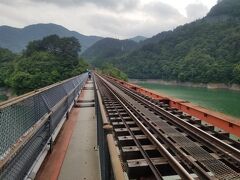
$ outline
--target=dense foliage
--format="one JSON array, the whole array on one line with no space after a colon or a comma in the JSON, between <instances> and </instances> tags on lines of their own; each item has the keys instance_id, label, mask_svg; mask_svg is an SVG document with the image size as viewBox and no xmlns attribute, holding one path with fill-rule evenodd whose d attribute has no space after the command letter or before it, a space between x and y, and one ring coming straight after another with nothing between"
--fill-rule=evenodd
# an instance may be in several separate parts
<instances>
[{"instance_id":1,"label":"dense foliage","mask_svg":"<svg viewBox=\"0 0 240 180\"><path fill-rule=\"evenodd\" d=\"M53 83L62 80L66 79L79 74L85 71L89 67L83 60L79 59L78 54L80 50L80 45L77 39L73 38L61 38L56 35L52 35L47 37L46 37L41 40L30 42L26 49L21 56L14 55L14 54L7 50L3 49L0 50L1 68L0 81L2 85L11 87L19 94L42 87ZM4 61L4 57L6 57Z\"/></svg>"},{"instance_id":2,"label":"dense foliage","mask_svg":"<svg viewBox=\"0 0 240 180\"><path fill-rule=\"evenodd\" d=\"M103 65L101 69L101 71L102 73L116 78L119 79L126 81L128 80L128 78L126 74L121 71L117 68L115 67L111 64L106 63L106 64Z\"/></svg>"},{"instance_id":3,"label":"dense foliage","mask_svg":"<svg viewBox=\"0 0 240 180\"><path fill-rule=\"evenodd\" d=\"M10 51L6 49L0 48L0 87L5 85L8 78L9 78L9 73L10 75L13 71L13 60L18 56L14 54Z\"/></svg>"},{"instance_id":4,"label":"dense foliage","mask_svg":"<svg viewBox=\"0 0 240 180\"><path fill-rule=\"evenodd\" d=\"M161 33L140 43L138 48L132 51L129 51L119 56L115 56L105 59L101 63L111 63L128 74L129 78L147 78L171 80L186 81L202 83L207 83L211 82L216 83L240 83L240 15L240 0L222 0L212 9L206 17L186 25L177 27L175 30Z\"/></svg>"},{"instance_id":5,"label":"dense foliage","mask_svg":"<svg viewBox=\"0 0 240 180\"><path fill-rule=\"evenodd\" d=\"M211 16L222 16L220 15L227 16L234 16L239 18L240 16L240 10L239 12L240 6L240 1L238 0L219 0L218 5L212 8L210 12L208 14L209 18Z\"/></svg>"}]
</instances>

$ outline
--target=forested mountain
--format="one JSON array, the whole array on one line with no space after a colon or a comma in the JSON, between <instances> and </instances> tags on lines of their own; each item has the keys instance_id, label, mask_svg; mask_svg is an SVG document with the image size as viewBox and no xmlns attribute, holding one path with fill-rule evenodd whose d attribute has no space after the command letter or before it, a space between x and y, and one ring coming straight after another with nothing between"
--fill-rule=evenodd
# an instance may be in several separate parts
<instances>
[{"instance_id":1,"label":"forested mountain","mask_svg":"<svg viewBox=\"0 0 240 180\"><path fill-rule=\"evenodd\" d=\"M122 55L136 48L138 44L138 43L132 40L121 40L110 38L105 38L101 40L100 40L93 45L85 51L82 55L85 58L94 65L96 66L100 66L102 63L103 62L111 61L112 58L118 56Z\"/></svg>"},{"instance_id":2,"label":"forested mountain","mask_svg":"<svg viewBox=\"0 0 240 180\"><path fill-rule=\"evenodd\" d=\"M238 0L222 0L220 1L219 1L218 5L214 6L208 14L207 16L209 17L224 16L229 16L238 17L239 19L240 15L240 9L239 11L240 5L240 1Z\"/></svg>"},{"instance_id":3,"label":"forested mountain","mask_svg":"<svg viewBox=\"0 0 240 180\"><path fill-rule=\"evenodd\" d=\"M109 57L107 61L113 64L125 72L131 78L152 78L170 80L197 82L205 83L212 82L235 83L240 83L240 0L222 0L215 6L211 10L205 18L196 21L176 28L175 30L161 33L140 43L140 47L120 56L111 58Z\"/></svg>"},{"instance_id":4,"label":"forested mountain","mask_svg":"<svg viewBox=\"0 0 240 180\"><path fill-rule=\"evenodd\" d=\"M82 49L83 51L99 40L103 38L102 37L94 36L86 36L74 31L71 31L67 29L62 26L54 24L37 24L33 25L27 26L23 28L15 28L7 26L0 26L0 47L2 48L6 48L14 52L21 52L26 46L30 41L42 39L44 37L55 34L61 37L74 37L78 39L81 43Z\"/></svg>"}]
</instances>

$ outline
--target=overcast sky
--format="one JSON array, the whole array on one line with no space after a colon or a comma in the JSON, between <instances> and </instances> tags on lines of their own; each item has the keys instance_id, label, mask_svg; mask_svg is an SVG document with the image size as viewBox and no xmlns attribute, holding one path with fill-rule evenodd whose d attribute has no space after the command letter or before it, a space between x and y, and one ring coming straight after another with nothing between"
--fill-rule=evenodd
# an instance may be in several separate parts
<instances>
[{"instance_id":1,"label":"overcast sky","mask_svg":"<svg viewBox=\"0 0 240 180\"><path fill-rule=\"evenodd\" d=\"M121 38L129 38L137 35L141 35L149 37L163 31L172 29L179 25L186 23L205 16L212 6L216 4L217 0L0 0L0 25L7 25L17 27L23 27L31 24L42 23L54 23L62 25L71 30L74 30L86 35L95 35L107 37Z\"/></svg>"}]
</instances>

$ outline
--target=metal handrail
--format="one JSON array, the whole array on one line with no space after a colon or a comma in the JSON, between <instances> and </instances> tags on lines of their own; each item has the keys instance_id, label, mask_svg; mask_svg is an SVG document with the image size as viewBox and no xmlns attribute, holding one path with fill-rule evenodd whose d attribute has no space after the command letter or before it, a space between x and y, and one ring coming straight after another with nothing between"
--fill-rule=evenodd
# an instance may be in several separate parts
<instances>
[{"instance_id":1,"label":"metal handrail","mask_svg":"<svg viewBox=\"0 0 240 180\"><path fill-rule=\"evenodd\" d=\"M5 139L10 137L10 142L15 141L4 153L0 152L0 179L4 178L8 178L13 176L22 179L26 176L28 171L34 163L34 161L45 146L50 140L55 129L66 114L75 102L78 95L79 97L79 92L87 80L87 73L77 76L54 84L9 100L0 104L0 123L10 123L6 126L17 131L16 135L13 136L2 133L0 136L0 140L2 135ZM24 156L29 157L30 161L26 161L27 164L22 165L22 169L13 170L13 168L21 161ZM11 127L11 122L18 122L18 120L30 127L25 129L21 126L17 127ZM35 147L31 147L31 142L40 141L36 139L40 137L43 133L42 141ZM22 134L18 137L18 128ZM28 149L33 154L27 154ZM33 148L39 148L32 152ZM1 151L5 148L0 147Z\"/></svg>"}]
</instances>

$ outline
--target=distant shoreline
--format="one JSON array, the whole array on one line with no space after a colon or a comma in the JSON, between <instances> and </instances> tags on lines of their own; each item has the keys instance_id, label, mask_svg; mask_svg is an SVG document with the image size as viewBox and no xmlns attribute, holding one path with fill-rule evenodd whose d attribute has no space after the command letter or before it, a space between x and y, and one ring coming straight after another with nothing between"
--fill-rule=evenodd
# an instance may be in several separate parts
<instances>
[{"instance_id":1,"label":"distant shoreline","mask_svg":"<svg viewBox=\"0 0 240 180\"><path fill-rule=\"evenodd\" d=\"M211 89L224 89L231 90L240 91L240 85L238 84L232 84L228 85L223 83L198 83L186 82L168 81L163 80L159 79L129 79L129 82L134 84L147 82L148 83L158 84L165 85L172 85L188 87L197 87Z\"/></svg>"}]
</instances>

